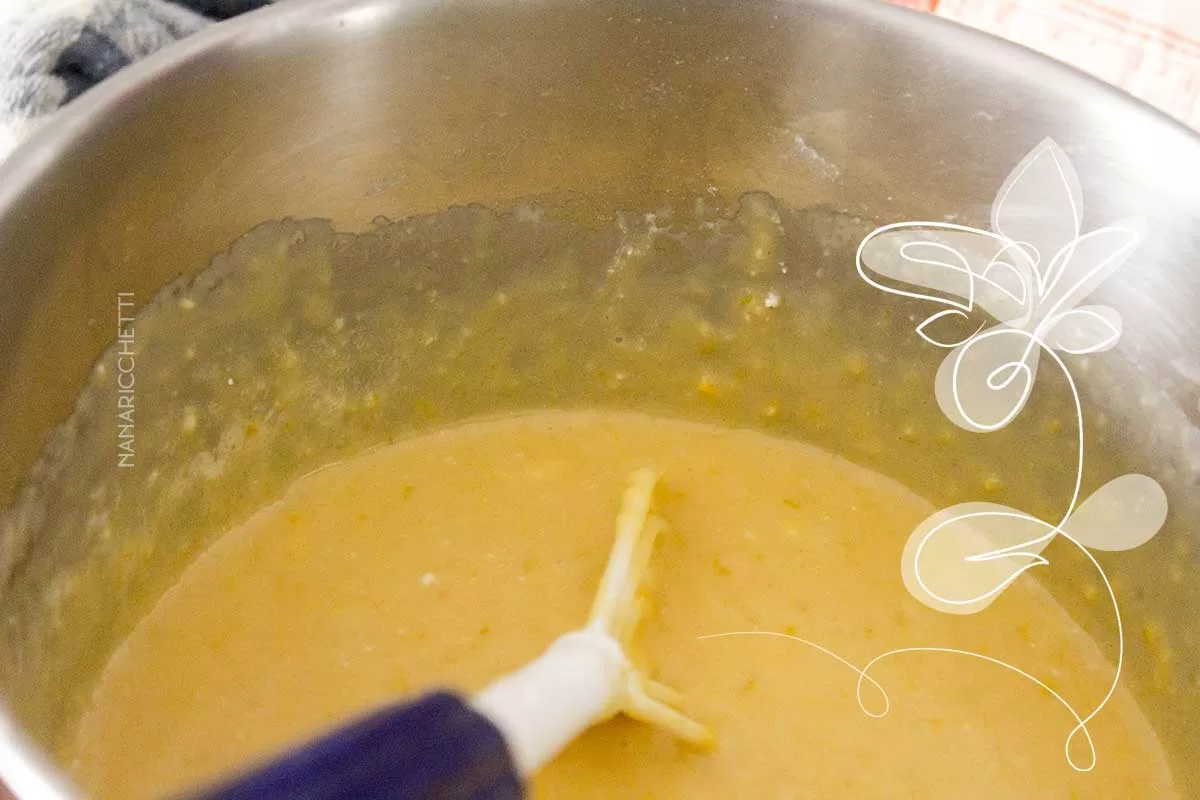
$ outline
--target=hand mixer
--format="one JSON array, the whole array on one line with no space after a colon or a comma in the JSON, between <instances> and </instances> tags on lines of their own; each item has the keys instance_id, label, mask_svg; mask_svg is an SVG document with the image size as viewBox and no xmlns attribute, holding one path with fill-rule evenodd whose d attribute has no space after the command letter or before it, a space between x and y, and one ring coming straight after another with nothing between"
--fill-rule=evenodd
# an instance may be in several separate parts
<instances>
[{"instance_id":1,"label":"hand mixer","mask_svg":"<svg viewBox=\"0 0 1200 800\"><path fill-rule=\"evenodd\" d=\"M615 541L586 625L555 640L545 652L520 669L499 679L469 700L447 692L432 693L414 702L386 708L325 735L213 789L192 795L193 800L324 800L367 797L454 800L505 800L522 797L524 782L587 729L620 714L654 725L699 748L712 744L711 731L681 711L678 692L651 679L627 656L646 604L644 587L655 543L668 525L651 507L659 475L646 468L632 474L618 515Z\"/></svg>"}]
</instances>

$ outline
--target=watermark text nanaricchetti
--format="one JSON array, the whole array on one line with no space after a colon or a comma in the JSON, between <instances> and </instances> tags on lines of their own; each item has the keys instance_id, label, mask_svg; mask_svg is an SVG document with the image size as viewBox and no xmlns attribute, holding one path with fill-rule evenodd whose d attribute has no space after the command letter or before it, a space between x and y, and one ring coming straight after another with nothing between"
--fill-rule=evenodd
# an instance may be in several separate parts
<instances>
[{"instance_id":1,"label":"watermark text nanaricchetti","mask_svg":"<svg viewBox=\"0 0 1200 800\"><path fill-rule=\"evenodd\" d=\"M117 405L117 467L131 469L135 464L134 432L136 347L134 321L131 315L135 296L129 292L118 292L117 297L117 338L116 361Z\"/></svg>"}]
</instances>

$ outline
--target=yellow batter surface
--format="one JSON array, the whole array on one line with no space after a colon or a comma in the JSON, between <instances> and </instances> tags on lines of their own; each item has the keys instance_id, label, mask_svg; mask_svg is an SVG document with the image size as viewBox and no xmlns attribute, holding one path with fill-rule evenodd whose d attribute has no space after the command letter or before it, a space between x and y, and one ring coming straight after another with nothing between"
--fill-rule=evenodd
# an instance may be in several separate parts
<instances>
[{"instance_id":1,"label":"yellow batter surface","mask_svg":"<svg viewBox=\"0 0 1200 800\"><path fill-rule=\"evenodd\" d=\"M1022 579L984 613L960 618L921 606L904 591L899 562L907 535L933 508L898 484L812 447L753 433L625 414L549 412L473 423L396 444L307 476L279 502L225 536L192 566L115 654L65 756L82 786L100 798L148 799L201 783L374 706L440 685L475 690L538 655L551 640L585 621L610 548L622 491L630 471L648 465L664 473L658 508L673 527L654 555L653 605L643 623L639 661L661 680L683 691L688 712L715 729L720 745L711 755L692 752L663 733L621 718L591 731L535 780L534 795L555 800L645 798L1175 798L1157 737L1123 689L1090 724L1099 763L1090 774L1071 770L1062 749L1075 720L1039 687L995 665L953 654L913 653L887 658L871 671L892 701L886 718L871 718L858 707L854 670L798 640L760 636L701 639L704 634L766 629L805 638L860 666L893 647L934 646L972 650L1013 663L1043 679L1086 714L1107 691L1113 672L1089 637L1032 580Z\"/></svg>"}]
</instances>

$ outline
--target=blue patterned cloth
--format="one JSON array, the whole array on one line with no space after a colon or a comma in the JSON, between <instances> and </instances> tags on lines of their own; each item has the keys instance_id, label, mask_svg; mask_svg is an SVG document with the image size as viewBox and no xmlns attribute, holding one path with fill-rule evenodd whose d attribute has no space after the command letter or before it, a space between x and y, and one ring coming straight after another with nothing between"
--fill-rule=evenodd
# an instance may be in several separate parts
<instances>
[{"instance_id":1,"label":"blue patterned cloth","mask_svg":"<svg viewBox=\"0 0 1200 800\"><path fill-rule=\"evenodd\" d=\"M56 109L125 66L213 23L267 4L272 0L0 0L0 160L7 156L20 140L32 134L40 123Z\"/></svg>"}]
</instances>

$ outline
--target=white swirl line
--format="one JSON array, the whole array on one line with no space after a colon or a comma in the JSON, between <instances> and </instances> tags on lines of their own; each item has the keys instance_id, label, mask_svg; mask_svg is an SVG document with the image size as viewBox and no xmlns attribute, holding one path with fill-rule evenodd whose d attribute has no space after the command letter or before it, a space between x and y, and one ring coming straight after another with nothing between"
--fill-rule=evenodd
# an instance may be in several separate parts
<instances>
[{"instance_id":1,"label":"white swirl line","mask_svg":"<svg viewBox=\"0 0 1200 800\"><path fill-rule=\"evenodd\" d=\"M966 313L958 309L948 308L933 314L915 328L917 334L928 343L946 349L953 349L964 345L980 333L984 327L982 323L974 332L957 342L949 343L936 340L925 332L926 327L947 316L957 316L965 319L969 319Z\"/></svg>"},{"instance_id":2,"label":"white swirl line","mask_svg":"<svg viewBox=\"0 0 1200 800\"><path fill-rule=\"evenodd\" d=\"M1015 328L997 327L973 339L956 356L951 376L952 394L958 413L974 427L984 431L997 430L1005 426L1019 413L1032 389L1034 378L1023 358L1022 362L1010 362L1000 367L1020 365L1028 372L1028 381L1021 397L1003 420L995 425L987 426L972 417L965 409L959 391L958 379L963 356L970 347L990 336L1016 334L1041 347L1060 368L1067 380L1072 396L1077 422L1078 442L1075 478L1071 498L1066 511L1057 525L1051 525L1030 515L1017 512L979 511L948 518L935 526L919 541L913 560L913 575L920 587L929 596L946 605L972 605L998 595L1028 570L1040 565L1048 565L1048 561L1037 553L1022 552L1022 548L1029 548L1051 540L1060 533L1065 534L1062 528L1076 508L1081 490L1084 460L1084 430L1081 401L1074 380L1062 358L1031 332ZM952 523L979 517L996 517L1029 520L1048 527L1048 532L1038 537L982 554L966 557L967 562L976 563L1006 556L1026 556L1033 560L984 594L963 600L955 600L941 596L928 586L921 574L920 563L926 545L936 533ZM1117 617L1120 626L1119 611Z\"/></svg>"},{"instance_id":3,"label":"white swirl line","mask_svg":"<svg viewBox=\"0 0 1200 800\"><path fill-rule=\"evenodd\" d=\"M1096 757L1085 725L1099 714L1115 694L1123 669L1125 638L1119 604L1106 573L1088 549L1063 529L1078 504L1081 492L1084 462L1085 438L1082 404L1077 386L1069 369L1061 357L1034 334L1020 329L1007 329L1026 336L1050 356L1063 373L1071 393L1077 423L1078 441L1075 479L1070 500L1061 520L1054 527L1032 516L1006 512L974 512L944 521L931 530L921 541L914 556L914 575L922 590L940 602L952 605L965 605L981 601L1001 592L1027 570L1049 562L1037 554L1020 552L1022 548L1028 548L1062 535L1086 556L1102 579L1112 604L1118 637L1118 650L1113 679L1104 697L1088 715L1082 718L1067 704L1078 723L1068 736L1065 746L1068 763L1078 771L1090 771L1095 765ZM1046 526L1049 530L1041 536L984 554L967 557L967 561L977 562L1007 555L1025 555L1036 560L1019 570L1000 585L982 596L964 601L943 598L929 588L920 575L920 554L932 535L951 522L981 516L995 516L1028 519ZM1081 731L1087 736L1093 762L1085 770L1078 767L1069 753L1071 741ZM1044 686L1041 682L1011 664L967 651L954 651L981 658L1022 674ZM959 412L973 424L977 424L962 408L955 381L954 392ZM957 360L955 366L954 379L962 360Z\"/></svg>"},{"instance_id":4,"label":"white swirl line","mask_svg":"<svg viewBox=\"0 0 1200 800\"><path fill-rule=\"evenodd\" d=\"M1090 772L1096 765L1098 760L1094 743L1086 724L1096 713L1083 718L1064 697L1044 682L1027 672L1007 662L971 651L940 647L910 647L893 649L876 656L861 668L828 648L801 637L775 631L733 631L703 635L696 638L703 640L742 636L763 636L793 640L809 646L833 658L848 667L859 676L856 689L856 698L862 713L879 720L890 712L891 704L890 697L880 683L868 674L873 667L881 661L892 656L908 653L946 653L964 656L995 664L1020 676L1035 684L1061 704L1076 722L1064 745L1064 755L1070 767L1080 772ZM1076 763L1070 751L1072 742L1079 733L1085 737L1091 762L1083 768ZM862 691L864 681L870 684L878 691L884 702L883 712L872 712L865 704Z\"/></svg>"},{"instance_id":5,"label":"white swirl line","mask_svg":"<svg viewBox=\"0 0 1200 800\"><path fill-rule=\"evenodd\" d=\"M1080 505L1085 449L1084 420L1078 386L1058 352L1075 355L1098 352L1114 345L1121 335L1121 323L1104 315L1116 312L1104 307L1076 309L1098 283L1119 267L1144 238L1144 224L1133 220L1081 234L1082 207L1071 163L1052 140L1046 139L1033 149L1009 175L992 205L990 231L946 222L901 222L878 227L861 240L855 256L857 273L868 284L887 293L917 300L930 300L944 307L916 327L916 334L930 344L953 350L942 364L949 372L949 386L938 383L938 398L951 421L976 432L993 432L1009 424L1022 411L1036 383L1038 350L1045 351L1065 375L1072 397L1078 432L1075 478L1069 502L1056 526L1017 510L994 509L963 513L939 522L919 541L911 564L914 578L926 596L947 605L969 605L991 600L1031 568L1050 563L1039 552L1060 533L1086 556L1103 581L1112 605L1118 639L1117 659L1112 681L1102 700L1083 718L1060 696L1032 675L1010 664L976 653L948 648L908 648L882 654L859 671L860 684L876 661L898 652L931 651L954 652L994 663L1026 677L1054 695L1078 721L1064 745L1068 763L1079 771L1090 771L1096 764L1096 752L1086 726L1105 707L1117 691L1124 665L1125 636L1120 607L1110 580L1089 549L1063 529ZM1018 519L1044 527L1046 532L1017 543L962 557L963 563L982 563L1015 556L1031 559L999 585L976 597L960 601L942 597L930 589L921 575L921 556L932 537L953 523L984 517ZM1031 181L1025 175L1043 158L1048 157L1067 208L1049 218L1055 229L1042 232L1065 237L1066 243L1052 253L1008 235L1004 229L1023 221L1020 215L1009 221L1004 209L1015 189ZM1020 356L989 370L983 379L983 389L998 392L1009 390L1018 379L1022 381L1012 405L998 422L984 424L969 413L960 381L969 350L992 337L1014 335L1026 338ZM978 279L1020 305L1022 316L1014 318L1006 307L985 308L1000 324L970 335L957 344L936 341L926 329L946 316L967 316L975 307ZM863 254L876 238L890 232L900 233L899 257L918 267L918 274L907 279L889 265L879 274L910 286L951 294L953 298L892 287L871 276ZM972 245L961 251L941 240L940 232L955 232L1002 245L979 274L972 268ZM1098 243L1107 250L1068 284L1066 279L1073 260L1082 254L1096 256L1083 246ZM1081 731L1087 738L1092 757L1086 769L1078 766L1070 756L1071 743ZM994 267L1014 274L1024 293L1022 299L989 277ZM966 275L965 293L944 273L930 268ZM1040 197L1047 194L1037 179L1032 179ZM914 234L935 240L904 241ZM1072 331L1082 334L1077 345L1071 339ZM987 360L970 364L987 368ZM1071 321L1077 321L1083 328L1072 328Z\"/></svg>"},{"instance_id":6,"label":"white swirl line","mask_svg":"<svg viewBox=\"0 0 1200 800\"><path fill-rule=\"evenodd\" d=\"M1035 377L1027 362L1033 350L1033 344L1040 344L1032 334L1025 330L1004 325L998 325L968 340L962 348L953 356L954 360L951 375L951 394L954 400L956 412L980 432L990 432L998 430L1006 426L1019 414L1032 391ZM971 348L988 339L998 336L1015 334L1030 339L1030 344L1022 354L1020 360L1007 362L1001 365L998 369L1010 368L1014 369L1014 376L999 387L993 386L990 381L991 374L995 374L996 370L989 374L989 388L995 390L1005 387L1013 381L1017 374L1024 374L1027 378L1022 394L1005 417L993 424L985 424L977 421L967 412L963 404L959 388L959 376L964 358Z\"/></svg>"},{"instance_id":7,"label":"white swirl line","mask_svg":"<svg viewBox=\"0 0 1200 800\"><path fill-rule=\"evenodd\" d=\"M952 517L933 527L921 540L913 557L913 575L923 591L941 604L965 606L980 603L1003 592L1006 588L1026 571L1036 566L1049 564L1048 560L1036 553L1022 552L1021 548L1032 547L1053 538L1058 529L1032 517L1018 512L980 511ZM1010 576L1000 584L984 594L961 600L950 599L938 594L927 585L921 575L920 566L921 555L926 545L935 534L951 523L981 517L1011 518L1036 521L1050 528L1047 534L1014 545L965 558L966 562L975 563L989 561L1004 557L1026 556L1032 559L1033 563L1026 565Z\"/></svg>"},{"instance_id":8,"label":"white swirl line","mask_svg":"<svg viewBox=\"0 0 1200 800\"><path fill-rule=\"evenodd\" d=\"M786 639L802 643L838 661L860 675L858 696L860 709L866 714L874 718L883 718L890 712L890 699L887 693L880 684L868 675L866 671L870 666L866 668L860 668L847 659L833 651L815 642L795 635L780 632L757 630L752 631L735 631L701 635L696 638L703 640L725 638L737 636L760 636ZM884 710L878 713L873 712L866 708L862 701L861 692L861 685L864 680L872 684L877 690L884 701Z\"/></svg>"},{"instance_id":9,"label":"white swirl line","mask_svg":"<svg viewBox=\"0 0 1200 800\"><path fill-rule=\"evenodd\" d=\"M1140 242L1139 231L1133 228L1118 226L1108 226L1092 231L1078 238L1066 247L1077 247L1083 239L1116 231L1131 234L1130 238L1119 250L1111 254L1092 269L1078 279L1073 286L1066 290L1043 316L1043 321L1054 315L1066 303L1068 308L1062 308L1064 312L1074 307L1069 303L1073 298L1077 304L1083 297L1071 298L1076 292L1109 266L1113 261L1123 257L1137 247ZM1073 249L1065 256L1062 264L1050 285L1046 286L1041 296L1045 297L1057 288L1057 283L1065 272L1067 262L1074 251Z\"/></svg>"},{"instance_id":10,"label":"white swirl line","mask_svg":"<svg viewBox=\"0 0 1200 800\"><path fill-rule=\"evenodd\" d=\"M1100 314L1088 309L1080 309L1076 308L1062 313L1052 318L1047 326L1051 331L1055 326L1069 315L1077 314L1103 323L1111 332L1108 338L1089 346L1074 348L1064 344L1058 344L1055 348L1070 355L1085 355L1103 350L1114 345L1120 336L1121 332L1112 322Z\"/></svg>"},{"instance_id":11,"label":"white swirl line","mask_svg":"<svg viewBox=\"0 0 1200 800\"><path fill-rule=\"evenodd\" d=\"M1031 243L1020 242L1033 251L1036 262L1034 277L1039 296L1047 291L1048 274L1054 266L1058 255L1064 255L1063 265L1074 252L1079 236L1082 220L1082 209L1077 205L1067 178L1067 172L1063 167L1053 146L1047 147L1047 140L1038 145L1030 155L1029 159L1015 169L1005 183L993 204L994 209L1001 211L1008 197L1024 175L1033 165L1043 152L1048 154L1061 181L1061 185L1066 187L1066 196L1071 217L1072 231L1065 256L1061 250L1046 268L1046 276L1042 272L1042 254ZM998 223L999 214L994 214L993 219Z\"/></svg>"},{"instance_id":12,"label":"white swirl line","mask_svg":"<svg viewBox=\"0 0 1200 800\"><path fill-rule=\"evenodd\" d=\"M919 300L928 300L969 312L974 309L974 281L983 279L988 284L996 286L995 282L975 274L968 269L966 274L971 278L968 282L969 299L967 303L943 296L913 292L886 285L872 278L867 272L862 256L864 251L871 240L889 231L910 228L928 228L977 234L996 241L1007 247L1012 242L1007 238L991 232L959 224L942 222L900 222L881 226L870 233L861 241L856 252L856 268L861 278L870 285L887 293ZM957 267L947 266L951 270L960 271Z\"/></svg>"},{"instance_id":13,"label":"white swirl line","mask_svg":"<svg viewBox=\"0 0 1200 800\"><path fill-rule=\"evenodd\" d=\"M1028 569L1049 562L1038 554L1018 552L1061 535L1082 551L1101 576L1113 606L1118 636L1118 656L1113 678L1105 695L1089 714L1082 716L1063 696L1032 674L1008 662L972 651L941 647L910 647L891 650L877 656L861 668L829 649L801 637L769 631L738 631L698 637L704 639L751 635L770 636L798 641L827 655L847 666L859 675L856 694L860 709L869 716L880 718L890 711L890 699L883 687L867 673L881 660L903 653L930 652L952 653L994 664L1025 678L1049 694L1070 713L1076 723L1065 740L1063 750L1066 761L1076 771L1089 772L1096 767L1098 756L1087 724L1099 714L1115 694L1123 668L1124 640L1123 622L1115 592L1106 574L1089 550L1063 529L1078 503L1081 491L1084 459L1084 426L1081 399L1073 377L1061 357L1029 331L1008 327L994 329L978 338L1010 331L1024 336L1047 352L1064 374L1072 396L1078 429L1076 472L1070 502L1060 522L1053 526L1034 517L1016 512L973 512L941 522L923 538L914 557L914 575L923 590L930 596L945 604L969 604L986 599L1002 591ZM1047 533L1033 539L983 554L967 557L967 561L977 562L1009 555L1026 555L1034 560L991 591L981 596L967 600L954 600L941 597L929 588L920 575L920 554L932 535L951 522L982 516L995 516L1028 519L1048 527ZM862 692L864 680L874 686L884 701L884 711L876 713L866 707ZM1085 738L1089 755L1088 764L1081 766L1071 752L1071 744L1081 733ZM962 407L955 382L955 400L964 418L976 425ZM961 363L961 358L956 360L954 378Z\"/></svg>"}]
</instances>

